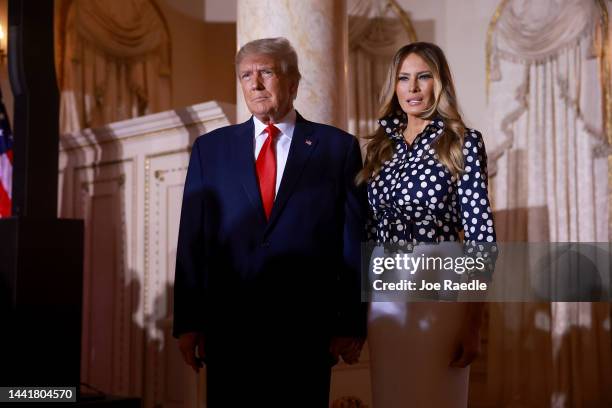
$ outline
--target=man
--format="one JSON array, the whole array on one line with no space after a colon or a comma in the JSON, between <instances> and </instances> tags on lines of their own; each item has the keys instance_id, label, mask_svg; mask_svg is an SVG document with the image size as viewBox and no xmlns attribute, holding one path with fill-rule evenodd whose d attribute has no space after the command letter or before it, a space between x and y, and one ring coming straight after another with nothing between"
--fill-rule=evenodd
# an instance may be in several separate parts
<instances>
[{"instance_id":1,"label":"man","mask_svg":"<svg viewBox=\"0 0 612 408\"><path fill-rule=\"evenodd\" d=\"M207 394L209 407L250 406L285 406L328 407L330 370L340 354L348 364L357 361L365 335L366 309L360 300L360 245L365 230L366 196L364 188L355 186L354 178L362 166L357 140L339 129L305 120L293 109L300 78L296 52L285 38L255 40L242 47L236 57L236 69L246 103L253 117L244 123L215 130L197 139L193 147L184 192L178 244L174 304L174 333L185 361L197 372L203 360L207 367Z\"/></svg>"}]
</instances>

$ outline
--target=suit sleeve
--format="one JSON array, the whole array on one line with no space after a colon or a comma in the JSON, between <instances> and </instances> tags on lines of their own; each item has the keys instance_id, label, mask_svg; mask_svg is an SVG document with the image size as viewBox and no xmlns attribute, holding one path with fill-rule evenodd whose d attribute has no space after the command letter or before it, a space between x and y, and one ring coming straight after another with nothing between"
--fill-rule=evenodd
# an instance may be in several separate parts
<instances>
[{"instance_id":1,"label":"suit sleeve","mask_svg":"<svg viewBox=\"0 0 612 408\"><path fill-rule=\"evenodd\" d=\"M174 288L174 305L173 336L177 337L181 334L188 332L205 332L206 319L204 307L204 285L205 273L203 259L204 193L202 167L199 142L198 138L193 146L185 183L182 203L177 251Z\"/></svg>"},{"instance_id":2,"label":"suit sleeve","mask_svg":"<svg viewBox=\"0 0 612 408\"><path fill-rule=\"evenodd\" d=\"M357 138L353 138L346 156L344 171L345 200L344 207L344 246L343 251L344 265L339 277L340 290L338 313L338 322L335 335L339 336L366 337L367 311L367 303L361 301L361 245L366 239L367 197L365 184L356 185L355 178L362 167L362 163L359 145Z\"/></svg>"}]
</instances>

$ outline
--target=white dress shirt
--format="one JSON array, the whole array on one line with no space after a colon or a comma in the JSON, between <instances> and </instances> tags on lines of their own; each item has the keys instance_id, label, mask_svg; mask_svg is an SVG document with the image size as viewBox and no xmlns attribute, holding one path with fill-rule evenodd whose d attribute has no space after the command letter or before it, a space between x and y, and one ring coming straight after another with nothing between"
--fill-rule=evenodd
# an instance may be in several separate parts
<instances>
[{"instance_id":1,"label":"white dress shirt","mask_svg":"<svg viewBox=\"0 0 612 408\"><path fill-rule=\"evenodd\" d=\"M276 139L275 149L276 153L276 164L277 166L275 191L277 195L286 164L292 138L295 127L296 117L296 111L292 108L289 113L277 123L273 125L278 128L281 133ZM254 125L254 131L255 147L254 154L256 160L268 134L265 130L268 125L262 122L253 115Z\"/></svg>"}]
</instances>

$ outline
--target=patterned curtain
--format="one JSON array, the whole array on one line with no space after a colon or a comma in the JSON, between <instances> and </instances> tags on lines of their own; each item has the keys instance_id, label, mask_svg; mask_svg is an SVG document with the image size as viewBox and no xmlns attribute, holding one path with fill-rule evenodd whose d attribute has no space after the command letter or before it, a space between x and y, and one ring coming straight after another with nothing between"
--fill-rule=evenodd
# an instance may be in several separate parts
<instances>
[{"instance_id":1,"label":"patterned curtain","mask_svg":"<svg viewBox=\"0 0 612 408\"><path fill-rule=\"evenodd\" d=\"M494 133L489 153L498 239L505 241L551 242L607 242L609 237L608 196L609 114L610 107L609 54L607 18L606 2L597 0L541 0L535 1L503 0L491 23L487 48L487 72L490 112ZM610 350L610 306L603 303L558 303L493 304L491 310L489 352L490 388L494 400L505 406L612 406L612 356Z\"/></svg>"}]
</instances>

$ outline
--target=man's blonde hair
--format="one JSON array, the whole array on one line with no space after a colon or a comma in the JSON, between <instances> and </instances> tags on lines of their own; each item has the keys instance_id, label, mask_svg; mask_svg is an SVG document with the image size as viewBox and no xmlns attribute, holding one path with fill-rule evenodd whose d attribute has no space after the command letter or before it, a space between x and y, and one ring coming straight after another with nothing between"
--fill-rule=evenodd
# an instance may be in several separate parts
<instances>
[{"instance_id":1,"label":"man's blonde hair","mask_svg":"<svg viewBox=\"0 0 612 408\"><path fill-rule=\"evenodd\" d=\"M246 56L253 55L266 55L271 57L278 62L281 73L298 82L300 81L301 77L298 66L298 58L295 50L287 39L282 37L275 38L265 38L252 41L242 46L236 55L235 62L235 66L237 74L239 66L242 61Z\"/></svg>"}]
</instances>

